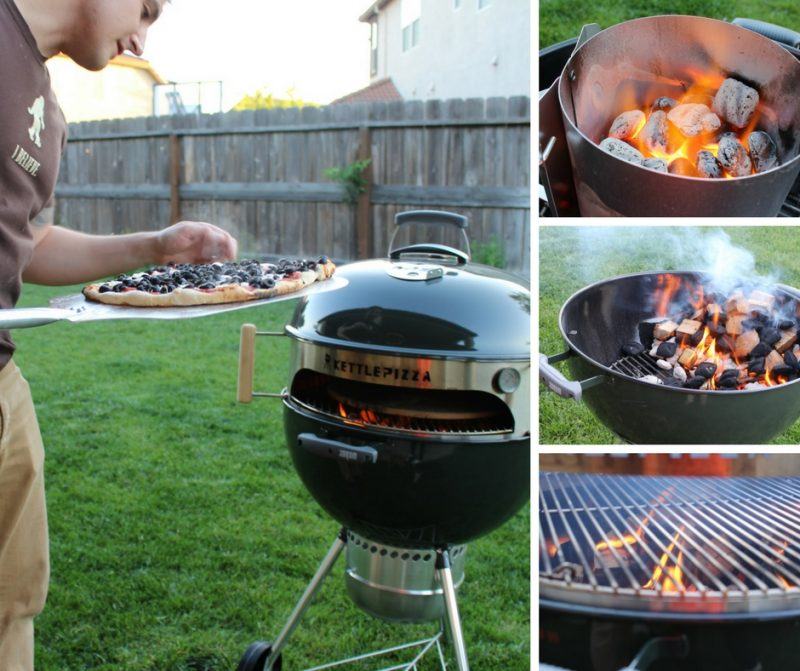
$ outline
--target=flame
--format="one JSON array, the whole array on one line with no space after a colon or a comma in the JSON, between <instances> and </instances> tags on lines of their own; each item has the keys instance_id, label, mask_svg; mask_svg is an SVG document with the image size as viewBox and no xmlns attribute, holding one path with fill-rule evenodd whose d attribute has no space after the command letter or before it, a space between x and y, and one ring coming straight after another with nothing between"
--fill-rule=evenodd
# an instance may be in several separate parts
<instances>
[{"instance_id":1,"label":"flame","mask_svg":"<svg viewBox=\"0 0 800 671\"><path fill-rule=\"evenodd\" d=\"M557 538L559 539L555 542L549 539L546 540L546 551L549 556L553 557L557 554L559 550L561 545L570 541L570 538L567 536Z\"/></svg>"},{"instance_id":2,"label":"flame","mask_svg":"<svg viewBox=\"0 0 800 671\"><path fill-rule=\"evenodd\" d=\"M656 316L663 317L667 315L670 304L674 296L681 287L682 282L679 276L668 274L663 274L658 276L657 282L660 292L658 295L658 302L656 308Z\"/></svg>"},{"instance_id":3,"label":"flame","mask_svg":"<svg viewBox=\"0 0 800 671\"><path fill-rule=\"evenodd\" d=\"M669 556L676 544L684 527L682 526L675 534L671 543L663 554L650 579L643 587L646 589L656 589L656 585L661 583L661 591L683 591L684 587L683 582L683 572L680 566L683 558L682 551L679 551L674 565L668 566L670 560Z\"/></svg>"}]
</instances>

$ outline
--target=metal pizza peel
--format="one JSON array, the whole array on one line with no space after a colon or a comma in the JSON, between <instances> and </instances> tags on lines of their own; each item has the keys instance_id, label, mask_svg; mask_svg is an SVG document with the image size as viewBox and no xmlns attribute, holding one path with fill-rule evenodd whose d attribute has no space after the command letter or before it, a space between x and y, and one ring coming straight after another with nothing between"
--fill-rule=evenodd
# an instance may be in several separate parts
<instances>
[{"instance_id":1,"label":"metal pizza peel","mask_svg":"<svg viewBox=\"0 0 800 671\"><path fill-rule=\"evenodd\" d=\"M50 307L0 309L0 330L18 329L35 327L62 321L77 323L129 319L172 320L205 317L242 309L258 307L342 288L348 284L348 280L335 275L329 279L314 283L297 292L265 299L232 303L183 307L136 307L111 305L87 300L81 293L55 298L50 301Z\"/></svg>"}]
</instances>

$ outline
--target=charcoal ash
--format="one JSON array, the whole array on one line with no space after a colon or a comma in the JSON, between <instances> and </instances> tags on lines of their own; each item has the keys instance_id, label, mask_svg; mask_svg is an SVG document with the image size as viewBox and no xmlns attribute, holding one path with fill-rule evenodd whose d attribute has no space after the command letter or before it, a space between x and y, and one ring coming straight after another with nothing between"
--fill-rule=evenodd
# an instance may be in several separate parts
<instances>
[{"instance_id":1,"label":"charcoal ash","mask_svg":"<svg viewBox=\"0 0 800 671\"><path fill-rule=\"evenodd\" d=\"M734 78L726 78L715 95L712 105L713 111L730 124L739 129L746 128L754 113L759 102L759 92Z\"/></svg>"},{"instance_id":2,"label":"charcoal ash","mask_svg":"<svg viewBox=\"0 0 800 671\"><path fill-rule=\"evenodd\" d=\"M675 99L665 96L663 96L658 98L652 103L651 108L651 112L662 111L669 111L674 107L678 105L678 103Z\"/></svg>"},{"instance_id":3,"label":"charcoal ash","mask_svg":"<svg viewBox=\"0 0 800 671\"><path fill-rule=\"evenodd\" d=\"M628 162L638 165L642 165L644 161L644 156L636 149L630 145L622 141L615 138L606 138L599 143L600 148L610 154Z\"/></svg>"},{"instance_id":4,"label":"charcoal ash","mask_svg":"<svg viewBox=\"0 0 800 671\"><path fill-rule=\"evenodd\" d=\"M668 167L669 174L691 177L701 177L695 166L692 162L685 158L679 157L671 162Z\"/></svg>"},{"instance_id":5,"label":"charcoal ash","mask_svg":"<svg viewBox=\"0 0 800 671\"><path fill-rule=\"evenodd\" d=\"M673 379L676 379L680 384L686 381L688 376L684 368L679 365L675 365L672 372L673 374Z\"/></svg>"},{"instance_id":6,"label":"charcoal ash","mask_svg":"<svg viewBox=\"0 0 800 671\"><path fill-rule=\"evenodd\" d=\"M670 110L667 114L667 119L686 137L695 137L702 134L714 132L720 128L721 124L719 117L704 104L694 103L682 103Z\"/></svg>"},{"instance_id":7,"label":"charcoal ash","mask_svg":"<svg viewBox=\"0 0 800 671\"><path fill-rule=\"evenodd\" d=\"M729 174L735 177L744 176L751 174L752 164L749 156L745 148L734 134L730 133L726 133L721 137L719 142L717 158L727 172Z\"/></svg>"},{"instance_id":8,"label":"charcoal ash","mask_svg":"<svg viewBox=\"0 0 800 671\"><path fill-rule=\"evenodd\" d=\"M668 359L673 356L674 356L677 350L677 342L662 342L658 347L656 351L656 356L659 358Z\"/></svg>"},{"instance_id":9,"label":"charcoal ash","mask_svg":"<svg viewBox=\"0 0 800 671\"><path fill-rule=\"evenodd\" d=\"M632 341L624 344L621 349L624 356L637 356L645 351L645 346L637 341Z\"/></svg>"},{"instance_id":10,"label":"charcoal ash","mask_svg":"<svg viewBox=\"0 0 800 671\"><path fill-rule=\"evenodd\" d=\"M673 364L669 361L665 359L659 359L656 361L656 365L663 370L667 371L671 371L673 368Z\"/></svg>"},{"instance_id":11,"label":"charcoal ash","mask_svg":"<svg viewBox=\"0 0 800 671\"><path fill-rule=\"evenodd\" d=\"M668 172L668 167L666 162L664 159L656 158L645 158L643 163L643 167L644 167L661 172L666 173Z\"/></svg>"},{"instance_id":12,"label":"charcoal ash","mask_svg":"<svg viewBox=\"0 0 800 671\"><path fill-rule=\"evenodd\" d=\"M653 384L662 384L662 380L654 375L646 375L638 379L643 382L647 382Z\"/></svg>"},{"instance_id":13,"label":"charcoal ash","mask_svg":"<svg viewBox=\"0 0 800 671\"><path fill-rule=\"evenodd\" d=\"M777 147L769 135L762 131L756 131L751 133L748 139L748 146L751 159L756 173L763 172L777 165L778 161L777 154Z\"/></svg>"},{"instance_id":14,"label":"charcoal ash","mask_svg":"<svg viewBox=\"0 0 800 671\"><path fill-rule=\"evenodd\" d=\"M706 150L702 150L697 153L696 164L697 170L701 177L716 179L724 178L723 167L711 151Z\"/></svg>"},{"instance_id":15,"label":"charcoal ash","mask_svg":"<svg viewBox=\"0 0 800 671\"><path fill-rule=\"evenodd\" d=\"M642 129L640 136L646 147L651 153L656 151L663 152L667 152L668 140L668 132L667 113L663 111L657 111L652 113L650 117Z\"/></svg>"},{"instance_id":16,"label":"charcoal ash","mask_svg":"<svg viewBox=\"0 0 800 671\"><path fill-rule=\"evenodd\" d=\"M645 122L645 114L640 110L631 110L622 113L614 119L608 133L608 137L623 140L633 137Z\"/></svg>"}]
</instances>

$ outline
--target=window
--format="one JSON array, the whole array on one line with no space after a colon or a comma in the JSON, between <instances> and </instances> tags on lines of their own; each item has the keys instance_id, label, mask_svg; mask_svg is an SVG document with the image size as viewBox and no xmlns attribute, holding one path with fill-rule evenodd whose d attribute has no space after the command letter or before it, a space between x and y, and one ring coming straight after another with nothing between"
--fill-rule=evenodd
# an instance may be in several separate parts
<instances>
[{"instance_id":1,"label":"window","mask_svg":"<svg viewBox=\"0 0 800 671\"><path fill-rule=\"evenodd\" d=\"M483 9L487 7L491 4L491 0L478 0L478 10Z\"/></svg>"},{"instance_id":2,"label":"window","mask_svg":"<svg viewBox=\"0 0 800 671\"><path fill-rule=\"evenodd\" d=\"M370 27L370 44L371 48L370 57L370 75L373 76L377 74L378 68L378 31L377 20L371 22Z\"/></svg>"},{"instance_id":3,"label":"window","mask_svg":"<svg viewBox=\"0 0 800 671\"><path fill-rule=\"evenodd\" d=\"M420 32L421 0L402 0L401 11L401 20L403 51L406 51L419 44Z\"/></svg>"}]
</instances>

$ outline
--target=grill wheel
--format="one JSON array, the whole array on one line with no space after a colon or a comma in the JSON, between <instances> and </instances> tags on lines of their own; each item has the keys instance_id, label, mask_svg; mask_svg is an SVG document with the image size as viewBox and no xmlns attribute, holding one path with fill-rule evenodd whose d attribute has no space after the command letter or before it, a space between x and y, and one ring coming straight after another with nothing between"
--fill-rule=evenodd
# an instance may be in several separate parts
<instances>
[{"instance_id":1,"label":"grill wheel","mask_svg":"<svg viewBox=\"0 0 800 671\"><path fill-rule=\"evenodd\" d=\"M253 643L249 646L240 660L236 671L281 671L282 665L282 655L279 655L275 662L269 670L265 668L266 662L272 650L272 644L268 642L260 641Z\"/></svg>"}]
</instances>

